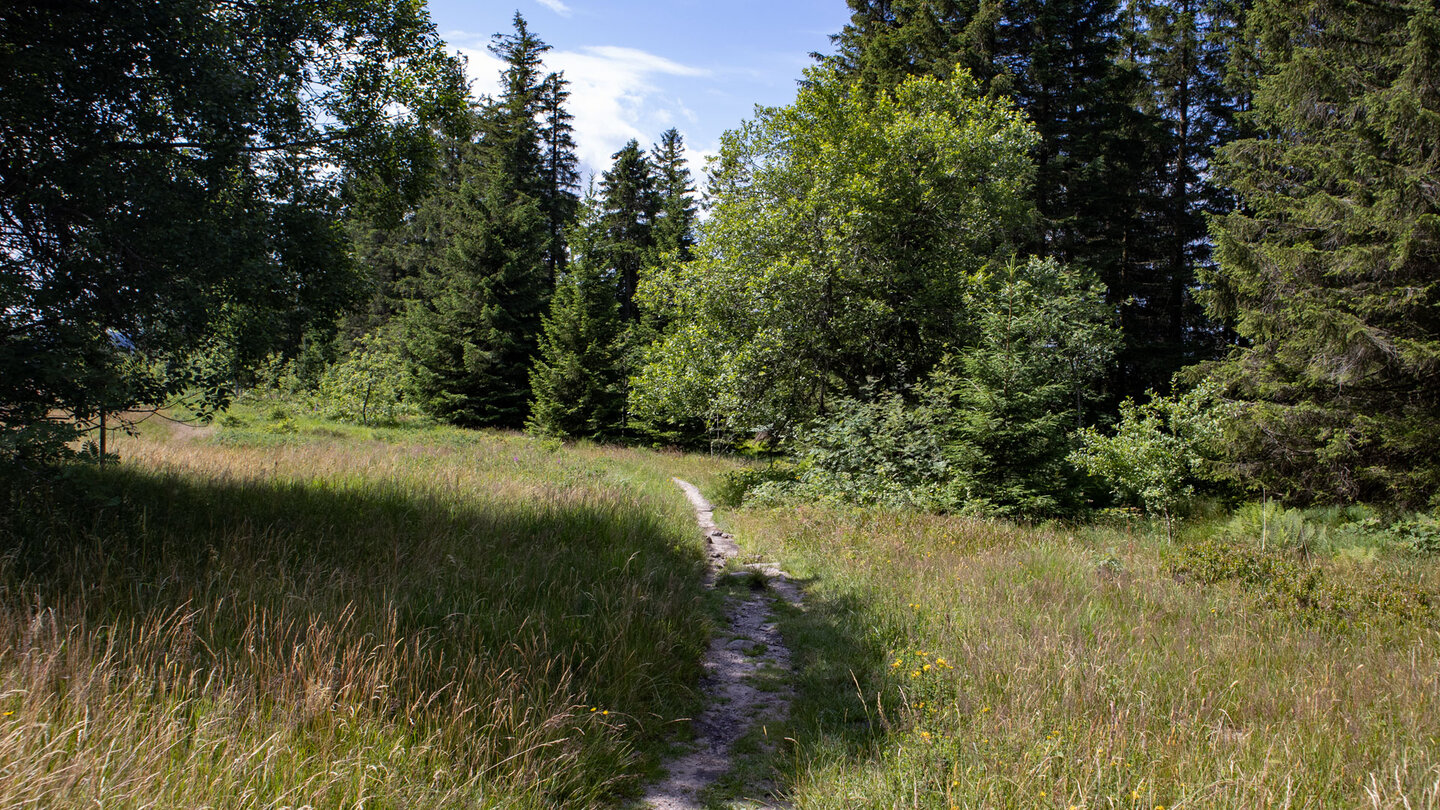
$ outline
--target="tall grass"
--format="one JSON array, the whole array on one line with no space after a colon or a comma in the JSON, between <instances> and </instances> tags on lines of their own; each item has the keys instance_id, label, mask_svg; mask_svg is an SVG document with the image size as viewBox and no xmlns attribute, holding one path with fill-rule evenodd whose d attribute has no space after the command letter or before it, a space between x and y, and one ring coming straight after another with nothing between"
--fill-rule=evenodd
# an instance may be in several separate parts
<instances>
[{"instance_id":1,"label":"tall grass","mask_svg":"<svg viewBox=\"0 0 1440 810\"><path fill-rule=\"evenodd\" d=\"M808 611L788 617L782 628L798 650L800 692L786 750L774 761L800 808L905 807L1205 808L1209 807L1440 807L1440 640L1432 609L1396 618L1384 611L1354 619L1274 600L1237 580L1208 585L1178 576L1169 561L1182 552L1139 532L1021 528L997 523L879 511L827 511L804 508L730 512L723 520L758 551L780 558L809 580ZM1314 559L1327 576L1353 583L1400 580L1422 593L1440 594L1435 562L1397 558L1372 564Z\"/></svg>"},{"instance_id":2,"label":"tall grass","mask_svg":"<svg viewBox=\"0 0 1440 810\"><path fill-rule=\"evenodd\" d=\"M612 803L652 771L664 737L691 710L709 623L699 586L702 555L690 513L665 474L677 471L705 479L718 465L706 460L600 448L563 449L517 436L446 431L323 431L307 434L242 431L131 439L117 444L124 463L104 471L76 468L63 482L6 481L0 544L0 806L588 807Z\"/></svg>"}]
</instances>

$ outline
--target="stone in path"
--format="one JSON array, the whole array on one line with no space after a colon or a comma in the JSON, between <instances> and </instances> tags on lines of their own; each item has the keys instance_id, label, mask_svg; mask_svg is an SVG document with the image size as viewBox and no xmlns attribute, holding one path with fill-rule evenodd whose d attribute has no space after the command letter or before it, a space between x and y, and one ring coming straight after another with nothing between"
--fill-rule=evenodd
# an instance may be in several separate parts
<instances>
[{"instance_id":1,"label":"stone in path","mask_svg":"<svg viewBox=\"0 0 1440 810\"><path fill-rule=\"evenodd\" d=\"M703 806L698 798L701 791L731 770L731 750L735 742L759 723L773 723L786 719L791 694L789 688L767 691L760 689L754 678L763 670L790 672L791 656L773 621L771 592L798 606L802 595L793 581L773 564L757 564L746 568L766 577L769 589L753 591L742 600L733 600L727 607L727 628L712 640L703 665L705 670L701 686L708 706L693 722L696 736L692 750L666 764L668 777L650 788L641 805L656 810L700 810ZM706 536L709 567L706 578L707 587L713 587L726 561L740 553L733 537L719 530L713 519L713 507L694 486L677 478L676 483L684 490L696 513L697 521Z\"/></svg>"}]
</instances>

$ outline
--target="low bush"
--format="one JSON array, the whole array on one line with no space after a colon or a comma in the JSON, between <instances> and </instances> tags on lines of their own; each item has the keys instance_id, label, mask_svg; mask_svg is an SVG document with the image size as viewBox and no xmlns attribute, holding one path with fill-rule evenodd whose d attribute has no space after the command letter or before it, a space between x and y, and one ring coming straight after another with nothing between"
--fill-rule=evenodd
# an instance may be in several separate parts
<instances>
[{"instance_id":1,"label":"low bush","mask_svg":"<svg viewBox=\"0 0 1440 810\"><path fill-rule=\"evenodd\" d=\"M726 507L739 507L754 493L766 484L792 485L795 481L796 472L792 464L778 462L762 467L745 467L722 473L714 490L713 498L715 505Z\"/></svg>"},{"instance_id":2,"label":"low bush","mask_svg":"<svg viewBox=\"0 0 1440 810\"><path fill-rule=\"evenodd\" d=\"M1342 575L1327 566L1311 563L1293 548L1278 545L1262 548L1245 543L1213 538L1179 547L1166 558L1164 568L1179 580L1209 586L1232 582L1257 596L1263 606L1296 614L1308 622L1338 629L1349 625L1394 622L1440 628L1440 597L1414 584L1376 572L1347 571ZM1299 513L1290 509L1289 518L1280 522L1291 530L1304 525Z\"/></svg>"}]
</instances>

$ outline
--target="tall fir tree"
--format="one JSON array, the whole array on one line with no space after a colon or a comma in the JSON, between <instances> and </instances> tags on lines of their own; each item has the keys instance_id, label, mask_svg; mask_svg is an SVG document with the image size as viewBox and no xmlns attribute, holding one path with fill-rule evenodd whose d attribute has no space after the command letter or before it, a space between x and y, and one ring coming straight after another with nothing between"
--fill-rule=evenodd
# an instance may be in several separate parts
<instances>
[{"instance_id":1,"label":"tall fir tree","mask_svg":"<svg viewBox=\"0 0 1440 810\"><path fill-rule=\"evenodd\" d=\"M680 132L673 128L662 134L660 142L652 146L650 155L655 171L655 185L658 198L658 216L654 229L654 240L658 251L663 255L673 255L675 261L690 261L693 257L697 211L693 179L684 152L684 140Z\"/></svg>"},{"instance_id":2,"label":"tall fir tree","mask_svg":"<svg viewBox=\"0 0 1440 810\"><path fill-rule=\"evenodd\" d=\"M653 323L644 318L634 295L640 280L660 257L658 235L665 220L666 189L684 185L687 175L678 137L666 135L672 146L671 176L652 163L634 139L613 155L613 165L600 178L598 191L587 201L585 221L576 229L577 255L571 270L561 275L532 376L534 395L529 425L539 432L572 437L602 438L619 436L624 429L628 377L637 368L641 351L654 337Z\"/></svg>"},{"instance_id":3,"label":"tall fir tree","mask_svg":"<svg viewBox=\"0 0 1440 810\"><path fill-rule=\"evenodd\" d=\"M660 212L660 198L657 192L654 168L636 140L631 140L614 155L611 169L602 175L600 183L600 223L605 235L602 251L610 272L614 274L621 316L628 322L638 321L641 313L634 296L644 269L654 262L656 244L654 231Z\"/></svg>"},{"instance_id":4,"label":"tall fir tree","mask_svg":"<svg viewBox=\"0 0 1440 810\"><path fill-rule=\"evenodd\" d=\"M1337 0L1299 5L1277 0L1255 4L1247 27L1258 67L1253 110L1246 121L1258 133L1221 149L1220 175L1241 202L1237 210L1213 221L1219 267L1206 278L1214 288L1207 302L1216 316L1231 318L1245 345L1212 371L1229 384L1231 395L1249 404L1237 426L1236 448L1248 477L1299 500L1388 499L1408 506L1434 502L1440 484L1440 260L1440 201L1435 181L1440 165L1440 11L1428 0L1379 3Z\"/></svg>"},{"instance_id":5,"label":"tall fir tree","mask_svg":"<svg viewBox=\"0 0 1440 810\"><path fill-rule=\"evenodd\" d=\"M578 192L580 181L575 141L573 135L573 116L565 106L570 94L562 73L548 75L541 85L540 100L543 187L540 192L549 230L549 238L546 250L546 262L552 283L564 269L568 256L565 236L569 227L576 219L579 201Z\"/></svg>"},{"instance_id":6,"label":"tall fir tree","mask_svg":"<svg viewBox=\"0 0 1440 810\"><path fill-rule=\"evenodd\" d=\"M582 215L572 231L573 259L559 276L540 342L540 350L531 373L533 400L527 427L539 433L570 438L604 439L616 436L624 425L625 373L622 362L620 303L614 276L606 262L606 234L600 219L600 205L592 191L582 205Z\"/></svg>"},{"instance_id":7,"label":"tall fir tree","mask_svg":"<svg viewBox=\"0 0 1440 810\"><path fill-rule=\"evenodd\" d=\"M505 63L499 96L483 101L476 113L475 135L451 149L453 182L435 193L421 206L412 223L414 277L404 316L404 336L418 403L430 414L464 425L519 427L527 414L529 399L529 371L552 287L553 229L554 173L548 170L544 138L547 104L563 97L559 77L542 75L541 57L549 48L529 31L524 19L517 13L513 33L496 36L490 50Z\"/></svg>"},{"instance_id":8,"label":"tall fir tree","mask_svg":"<svg viewBox=\"0 0 1440 810\"><path fill-rule=\"evenodd\" d=\"M1227 211L1233 202L1226 190L1213 182L1210 172L1215 150L1237 136L1236 114L1245 104L1244 96L1229 81L1233 51L1248 0L1127 0L1122 14L1127 38L1125 60L1145 78L1137 104L1149 124L1142 158L1141 215L1148 235L1147 272L1133 276L1130 295L1146 304L1146 319L1130 319L1131 357L1140 379L1153 380L1160 389L1177 368L1216 356L1229 336L1222 326L1207 316L1197 298L1197 274L1213 262L1206 217Z\"/></svg>"}]
</instances>

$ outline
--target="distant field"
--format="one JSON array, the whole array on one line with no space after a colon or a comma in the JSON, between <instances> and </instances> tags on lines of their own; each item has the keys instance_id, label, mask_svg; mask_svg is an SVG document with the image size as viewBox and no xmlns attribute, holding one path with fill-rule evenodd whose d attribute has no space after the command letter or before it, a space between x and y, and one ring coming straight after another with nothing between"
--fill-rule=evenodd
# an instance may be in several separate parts
<instances>
[{"instance_id":1,"label":"distant field","mask_svg":"<svg viewBox=\"0 0 1440 810\"><path fill-rule=\"evenodd\" d=\"M1259 549L1255 542L1207 540L1203 526L1172 548L1148 532L1118 530L1025 529L966 519L806 508L726 511L720 517L749 547L785 560L809 584L808 611L781 625L797 648L801 693L793 723L768 733L791 741L772 765L794 783L799 808L1213 808L1320 807L1435 808L1440 801L1440 564L1396 551L1316 555L1303 562L1293 549Z\"/></svg>"},{"instance_id":2,"label":"distant field","mask_svg":"<svg viewBox=\"0 0 1440 810\"><path fill-rule=\"evenodd\" d=\"M704 485L723 464L705 458L549 444L520 436L446 430L361 430L253 416L217 430L147 425L143 436L114 443L123 461L106 470L80 469L58 483L7 481L0 533L0 807L577 807L607 805L633 792L655 765L676 718L690 714L710 617L699 585L702 560L692 514L667 476L681 474Z\"/></svg>"}]
</instances>

